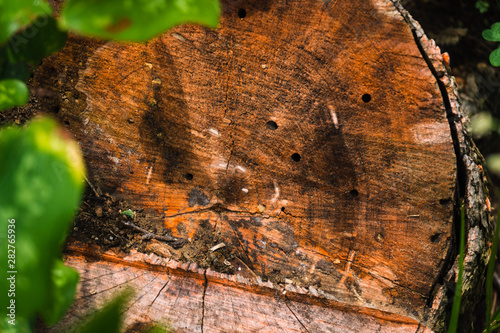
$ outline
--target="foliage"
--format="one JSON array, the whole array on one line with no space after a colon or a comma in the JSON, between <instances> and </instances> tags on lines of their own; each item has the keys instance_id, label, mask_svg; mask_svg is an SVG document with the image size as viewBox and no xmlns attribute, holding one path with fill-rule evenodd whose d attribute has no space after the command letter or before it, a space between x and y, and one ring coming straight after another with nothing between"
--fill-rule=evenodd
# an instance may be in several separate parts
<instances>
[{"instance_id":1,"label":"foliage","mask_svg":"<svg viewBox=\"0 0 500 333\"><path fill-rule=\"evenodd\" d=\"M125 290L114 297L98 311L90 314L75 327L69 330L70 333L94 333L98 332L113 333L119 333L123 331L122 327L123 325L123 316L126 310L126 306L133 295L133 290L130 288L126 288ZM146 333L165 333L172 332L168 326L163 326L156 325L143 332Z\"/></svg>"},{"instance_id":2,"label":"foliage","mask_svg":"<svg viewBox=\"0 0 500 333\"><path fill-rule=\"evenodd\" d=\"M473 117L470 124L472 133L477 137L485 136L493 132L496 132L500 134L500 120L496 118L489 112L481 112ZM482 36L485 40L495 42L500 42L500 22L493 23L490 29L487 29L482 32ZM500 154L492 154L486 158L488 169L495 174L500 175ZM489 57L490 63L494 66L500 66L500 45L494 50L492 51ZM483 1L476 1L476 8L479 2L485 2ZM500 4L497 0L497 4Z\"/></svg>"},{"instance_id":3,"label":"foliage","mask_svg":"<svg viewBox=\"0 0 500 333\"><path fill-rule=\"evenodd\" d=\"M145 41L176 25L187 22L200 23L212 27L217 26L220 7L218 0L67 0L57 21L52 15L52 9L46 0L0 0L0 110L24 104L28 98L28 89L24 83L28 78L32 69L38 65L43 58L63 47L66 41L68 31L79 33L95 37L125 41Z\"/></svg>"},{"instance_id":4,"label":"foliage","mask_svg":"<svg viewBox=\"0 0 500 333\"><path fill-rule=\"evenodd\" d=\"M97 0L67 0L61 15L62 23L71 30L88 35L108 39L132 41L144 41L152 38L167 29L184 22L201 23L211 27L216 27L218 22L219 4L217 0L185 0L181 1L171 0L109 0L105 1Z\"/></svg>"},{"instance_id":5,"label":"foliage","mask_svg":"<svg viewBox=\"0 0 500 333\"><path fill-rule=\"evenodd\" d=\"M492 305L493 279L495 271L496 259L496 255L498 247L500 216L498 213L494 236L492 248L488 264L487 276L486 285L486 328L484 332L489 333L499 328L500 328L500 308L495 312L493 316L491 316ZM500 195L498 192L497 196Z\"/></svg>"},{"instance_id":6,"label":"foliage","mask_svg":"<svg viewBox=\"0 0 500 333\"><path fill-rule=\"evenodd\" d=\"M500 41L500 22L495 22L491 27L491 29L487 29L482 32L482 34L483 38L489 41L498 42ZM500 47L499 47L493 51L490 55L489 59L491 64L494 66L500 66Z\"/></svg>"},{"instance_id":7,"label":"foliage","mask_svg":"<svg viewBox=\"0 0 500 333\"><path fill-rule=\"evenodd\" d=\"M463 203L461 206L460 230L459 249L458 272L453 302L450 322L448 328L448 333L452 333L457 331L461 300L462 292L463 273L464 267L464 257L465 235L465 209Z\"/></svg>"},{"instance_id":8,"label":"foliage","mask_svg":"<svg viewBox=\"0 0 500 333\"><path fill-rule=\"evenodd\" d=\"M475 8L478 9L481 14L483 14L487 12L490 6L490 5L487 1L481 0L477 0L475 4Z\"/></svg>"},{"instance_id":9,"label":"foliage","mask_svg":"<svg viewBox=\"0 0 500 333\"><path fill-rule=\"evenodd\" d=\"M91 315L89 319L85 321L80 325L71 331L73 333L87 333L102 332L117 333L121 332L122 320L121 321L122 315L125 309L125 305L132 295L132 290L127 290L115 297L98 312ZM112 318L115 320L108 320Z\"/></svg>"},{"instance_id":10,"label":"foliage","mask_svg":"<svg viewBox=\"0 0 500 333\"><path fill-rule=\"evenodd\" d=\"M66 40L66 33L59 30L56 21L52 16L52 8L46 1L34 0L0 0L0 110L22 105L27 101L29 96L28 89L24 83L29 77L31 69L40 62L42 58L59 49L63 46Z\"/></svg>"},{"instance_id":11,"label":"foliage","mask_svg":"<svg viewBox=\"0 0 500 333\"><path fill-rule=\"evenodd\" d=\"M120 213L123 215L127 216L132 219L134 218L134 212L132 210L128 209L129 210L126 210Z\"/></svg>"},{"instance_id":12,"label":"foliage","mask_svg":"<svg viewBox=\"0 0 500 333\"><path fill-rule=\"evenodd\" d=\"M25 84L21 81L16 79L6 79L0 81L0 109L6 109L11 107L18 106L22 105L26 103L29 97L29 93L28 89Z\"/></svg>"},{"instance_id":13,"label":"foliage","mask_svg":"<svg viewBox=\"0 0 500 333\"><path fill-rule=\"evenodd\" d=\"M52 15L52 9L48 3L44 1L34 0L18 0L14 1L8 0L0 0L0 8L2 9L0 12L0 44L3 44L11 35L32 23L37 17L45 15Z\"/></svg>"},{"instance_id":14,"label":"foliage","mask_svg":"<svg viewBox=\"0 0 500 333\"><path fill-rule=\"evenodd\" d=\"M47 323L52 324L61 318L72 301L78 280L78 273L63 264L61 257L61 247L76 208L80 204L85 169L78 145L63 135L55 121L48 119L39 119L32 122L24 129L14 127L4 128L0 133L0 195L0 234L3 239L0 251L0 266L3 274L9 274L0 278L0 290L13 290L14 295L4 292L0 294L0 304L7 305L15 298L16 321L31 324L37 314L41 314ZM14 289L7 277L11 277L6 268L10 271L16 271ZM6 325L5 320L0 325Z\"/></svg>"},{"instance_id":15,"label":"foliage","mask_svg":"<svg viewBox=\"0 0 500 333\"><path fill-rule=\"evenodd\" d=\"M472 132L476 136L480 137L488 134L493 131L498 131L500 134L500 122L489 113L487 112L483 112L474 116L470 124Z\"/></svg>"},{"instance_id":16,"label":"foliage","mask_svg":"<svg viewBox=\"0 0 500 333\"><path fill-rule=\"evenodd\" d=\"M22 31L10 37L7 47L9 58L12 64L26 63L30 66L36 66L41 62L43 58L60 49L65 45L67 37L67 33L63 31L59 30L57 20L50 16L41 16L33 24Z\"/></svg>"},{"instance_id":17,"label":"foliage","mask_svg":"<svg viewBox=\"0 0 500 333\"><path fill-rule=\"evenodd\" d=\"M500 328L500 308L491 316L492 306L493 282L495 272L497 248L498 249L500 225L500 214L497 214L497 221L495 227L493 242L489 259L486 277L486 323L484 333L490 333ZM458 270L457 282L454 296L450 321L448 328L448 333L456 333L459 325L459 316L463 278L465 233L465 217L464 206L462 203L461 208L461 215L460 230ZM499 196L500 192L496 194Z\"/></svg>"},{"instance_id":18,"label":"foliage","mask_svg":"<svg viewBox=\"0 0 500 333\"><path fill-rule=\"evenodd\" d=\"M470 128L475 137L479 138L488 135L493 132L496 132L500 134L500 120L494 117L491 113L487 112L482 112L477 114L471 119ZM486 157L486 164L490 172L495 174L500 175L500 154L496 153L497 154L492 154Z\"/></svg>"}]
</instances>

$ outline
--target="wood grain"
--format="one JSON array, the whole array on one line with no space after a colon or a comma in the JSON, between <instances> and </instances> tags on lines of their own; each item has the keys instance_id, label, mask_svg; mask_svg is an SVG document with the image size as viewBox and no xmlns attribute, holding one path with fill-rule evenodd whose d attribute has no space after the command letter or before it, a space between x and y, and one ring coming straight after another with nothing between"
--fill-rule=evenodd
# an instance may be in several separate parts
<instances>
[{"instance_id":1,"label":"wood grain","mask_svg":"<svg viewBox=\"0 0 500 333\"><path fill-rule=\"evenodd\" d=\"M127 311L126 327L135 327L154 322L169 324L178 332L359 332L360 327L367 332L430 332L414 321L404 317L369 309L337 309L292 299L297 298L293 291L275 290L269 288L269 283L252 284L248 281L230 284L220 282L226 281L228 277L216 272L203 270L194 265L184 265L152 255L146 256L135 252L125 257L118 257L112 253L101 254L101 260L88 261L88 253L92 250L87 249L87 258L74 254L66 259L67 264L77 269L81 275L78 298L67 316L52 331L64 330L88 315L92 310L101 306L113 296L130 286L136 292L126 307Z\"/></svg>"},{"instance_id":2,"label":"wood grain","mask_svg":"<svg viewBox=\"0 0 500 333\"><path fill-rule=\"evenodd\" d=\"M199 277L166 276L145 270L123 269L124 278L130 272L148 277L154 291L138 298L137 303L150 302L151 294L158 295L160 301L138 307L131 317L143 320L169 318L179 330L200 331L200 297L204 297L203 331L345 331L349 326L378 325L389 331L418 330L421 324L435 325L435 317L429 314L436 288L453 262L453 223L457 176L457 158L442 92L412 33L407 17L390 1L222 1L223 12L218 30L189 25L181 26L145 44L112 43L72 37L65 49L40 67L33 81L36 86L53 85L63 93L59 100L38 104L39 108L62 119L78 140L86 156L91 184L146 210L152 221L161 222L166 230L193 243L202 232L220 236L235 258L223 258L236 268L233 276L272 281L272 290L288 284L305 291L308 297L333 300L345 309L328 311L320 322L313 319L326 309L298 300L286 304L248 288L242 291L228 281L208 285L205 292ZM121 268L110 263L84 263L77 257L67 259L84 273L81 295L94 299L88 285L105 283L94 276ZM371 313L355 316L341 312L351 307L371 309L407 318L401 327L393 317L380 324ZM441 66L439 49L429 47L435 66ZM185 306L192 317L181 316ZM78 303L77 308L87 308L89 304ZM162 310L169 314L158 317Z\"/></svg>"}]
</instances>

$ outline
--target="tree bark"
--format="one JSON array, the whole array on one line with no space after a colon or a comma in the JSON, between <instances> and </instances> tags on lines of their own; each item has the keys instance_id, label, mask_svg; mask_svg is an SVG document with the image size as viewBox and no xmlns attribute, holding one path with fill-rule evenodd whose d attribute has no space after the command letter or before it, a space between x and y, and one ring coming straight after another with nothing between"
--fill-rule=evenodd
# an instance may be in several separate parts
<instances>
[{"instance_id":1,"label":"tree bark","mask_svg":"<svg viewBox=\"0 0 500 333\"><path fill-rule=\"evenodd\" d=\"M138 250L109 249L78 241L78 232L67 247L67 264L77 268L82 276L77 302L59 327L64 327L126 284L137 290L125 322L134 329L153 321L167 321L179 332L346 332L351 331L420 332L445 330L457 268L457 245L460 201L465 201L467 233L463 311L464 329L471 326L470 310L480 301L493 226L489 218L482 158L464 127L466 117L457 98L456 87L439 50L400 4L387 0L326 1L222 1L223 12L218 30L189 25L181 26L143 45L97 41L73 36L63 50L43 63L32 80L32 88L54 89L57 98L35 97L28 106L60 118L80 143L88 165L90 184L99 196L106 192L145 213L133 222L142 229L186 240L178 248L161 240L130 240Z\"/></svg>"}]
</instances>

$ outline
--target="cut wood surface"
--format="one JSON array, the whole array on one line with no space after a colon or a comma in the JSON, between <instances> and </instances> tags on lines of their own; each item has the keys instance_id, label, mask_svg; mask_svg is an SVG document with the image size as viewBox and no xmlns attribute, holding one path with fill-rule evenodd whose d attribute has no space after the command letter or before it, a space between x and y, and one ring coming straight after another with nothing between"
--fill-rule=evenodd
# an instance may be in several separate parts
<instances>
[{"instance_id":1,"label":"cut wood surface","mask_svg":"<svg viewBox=\"0 0 500 333\"><path fill-rule=\"evenodd\" d=\"M100 254L102 260L88 262L88 255L93 249L85 248L86 258L74 254L67 259L66 263L78 269L83 275L79 290L80 296L64 321L58 324L57 329L63 329L72 324L75 318L82 318L92 309L101 306L108 300L128 286L134 288L136 293L127 310L128 315L125 324L131 327L151 324L156 321L174 326L178 332L360 332L360 328L364 332L429 332L415 321L405 317L379 311L369 308L337 308L332 300L317 299L319 290L312 288L308 290L290 285L278 290L269 282L256 281L252 283L237 276L230 277L213 271L199 268L196 264L180 264L152 254L148 255L133 253L124 257L118 257L113 253Z\"/></svg>"},{"instance_id":2,"label":"cut wood surface","mask_svg":"<svg viewBox=\"0 0 500 333\"><path fill-rule=\"evenodd\" d=\"M67 262L83 274L78 301L66 319L69 323L94 304L101 304L105 295L127 283L138 289L126 322L132 326L157 320L168 321L179 332L338 332L356 331L412 332L443 328L447 298L443 280L454 281L456 202L463 197L468 204L469 224L468 280L474 287L481 282L475 275L483 270L486 255L479 256L490 233L477 157L462 127L459 106L439 51L403 9L387 0L331 1L222 1L223 12L218 30L189 25L180 26L146 44L123 44L72 37L65 49L44 63L33 78L33 87L54 89L62 93L50 101L44 97L31 102L43 111L54 114L66 124L82 147L89 169L89 181L96 193L107 193L147 212L147 220L135 221L140 227L187 240L179 250L152 239L146 247L153 256L124 254L117 249L107 252L75 242L69 245ZM185 254L207 235L217 241L204 250L206 259ZM214 245L224 246L224 252L212 249ZM84 256L100 259L87 263Z\"/></svg>"}]
</instances>

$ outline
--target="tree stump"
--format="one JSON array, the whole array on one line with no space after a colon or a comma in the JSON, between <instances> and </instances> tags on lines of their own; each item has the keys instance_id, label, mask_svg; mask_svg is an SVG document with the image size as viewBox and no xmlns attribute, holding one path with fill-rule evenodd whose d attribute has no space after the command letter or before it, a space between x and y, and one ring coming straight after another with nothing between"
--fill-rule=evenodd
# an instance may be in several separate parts
<instances>
[{"instance_id":1,"label":"tree stump","mask_svg":"<svg viewBox=\"0 0 500 333\"><path fill-rule=\"evenodd\" d=\"M325 1L297 1L223 0L220 27L214 30L192 25L183 25L145 44L130 44L99 41L72 36L64 50L44 61L32 81L33 90L58 92L56 97L39 96L31 101L31 106L60 118L79 142L87 162L92 190L101 200L121 200L139 214L129 223L160 236L167 234L185 242L169 243L129 229L108 210L97 214L127 246L111 248L76 231L67 247L66 263L80 270L82 278L76 303L59 327L64 327L128 284L137 291L127 313L126 324L133 331L153 321L168 322L179 332L408 332L441 331L445 328L457 271L456 239L459 222L459 202L464 199L467 217L467 247L463 308L476 304L481 294L491 232L480 158L462 125L464 117L440 50L401 6L388 0Z\"/></svg>"}]
</instances>

